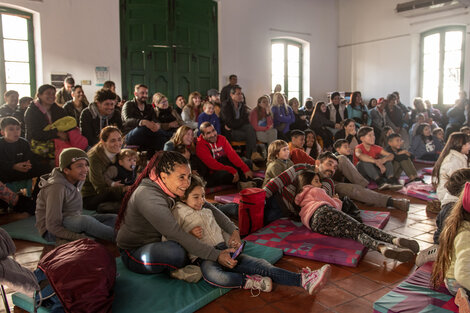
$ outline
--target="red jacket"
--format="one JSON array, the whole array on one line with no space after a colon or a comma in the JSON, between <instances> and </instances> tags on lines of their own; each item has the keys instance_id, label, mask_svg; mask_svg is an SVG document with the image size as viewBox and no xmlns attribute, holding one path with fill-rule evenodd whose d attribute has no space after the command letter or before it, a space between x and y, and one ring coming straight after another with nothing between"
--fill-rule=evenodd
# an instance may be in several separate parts
<instances>
[{"instance_id":1,"label":"red jacket","mask_svg":"<svg viewBox=\"0 0 470 313\"><path fill-rule=\"evenodd\" d=\"M230 166L225 165L217 161L220 158L226 156L232 164L241 169L245 173L251 170L248 167L241 159L224 136L220 135L217 136L217 141L213 144L208 142L200 135L197 140L196 149L196 154L201 161L212 171L218 171L223 170L228 172L234 175L237 171L236 169Z\"/></svg>"}]
</instances>

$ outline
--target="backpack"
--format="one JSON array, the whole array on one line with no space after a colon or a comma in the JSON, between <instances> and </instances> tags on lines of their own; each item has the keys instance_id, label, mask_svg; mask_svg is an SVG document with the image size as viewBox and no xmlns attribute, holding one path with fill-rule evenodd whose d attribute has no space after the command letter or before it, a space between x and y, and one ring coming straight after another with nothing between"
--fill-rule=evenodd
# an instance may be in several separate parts
<instances>
[{"instance_id":1,"label":"backpack","mask_svg":"<svg viewBox=\"0 0 470 313\"><path fill-rule=\"evenodd\" d=\"M42 303L45 298L49 299L43 303L54 313L65 312L111 312L114 296L114 287L116 276L116 266L115 259L104 246L88 238L84 238L60 246L49 252L39 261L38 268L35 272L41 288L40 295L36 295L36 301Z\"/></svg>"},{"instance_id":2,"label":"backpack","mask_svg":"<svg viewBox=\"0 0 470 313\"><path fill-rule=\"evenodd\" d=\"M259 188L247 188L241 191L240 191L239 214L239 231L242 236L249 234L263 227L265 198L266 196L266 190Z\"/></svg>"}]
</instances>

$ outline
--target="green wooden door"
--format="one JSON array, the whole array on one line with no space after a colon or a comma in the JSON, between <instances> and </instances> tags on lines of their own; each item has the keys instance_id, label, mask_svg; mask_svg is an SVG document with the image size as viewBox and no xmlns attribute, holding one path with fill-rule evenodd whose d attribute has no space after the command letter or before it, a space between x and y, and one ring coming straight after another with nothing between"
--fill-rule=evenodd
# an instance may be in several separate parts
<instances>
[{"instance_id":1,"label":"green wooden door","mask_svg":"<svg viewBox=\"0 0 470 313\"><path fill-rule=\"evenodd\" d=\"M138 83L144 83L148 85L152 94L158 91L164 93L172 103L176 95L181 94L187 97L191 91L200 91L204 96L209 88L218 88L217 25L217 3L211 0L121 0L121 37L123 96L127 98L133 98L133 86Z\"/></svg>"}]
</instances>

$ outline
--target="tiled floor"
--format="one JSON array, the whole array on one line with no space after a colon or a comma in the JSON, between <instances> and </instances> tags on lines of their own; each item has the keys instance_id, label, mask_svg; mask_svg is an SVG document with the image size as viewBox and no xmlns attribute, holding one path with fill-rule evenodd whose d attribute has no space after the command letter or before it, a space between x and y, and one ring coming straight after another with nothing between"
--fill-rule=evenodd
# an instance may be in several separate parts
<instances>
[{"instance_id":1,"label":"tiled floor","mask_svg":"<svg viewBox=\"0 0 470 313\"><path fill-rule=\"evenodd\" d=\"M257 297L252 297L248 290L234 290L214 301L197 312L331 312L364 313L373 311L373 302L389 291L416 269L413 263L406 264L386 259L377 252L370 250L355 268L333 265L332 277L327 285L316 296L311 296L299 287L290 287L275 285L271 293L263 293ZM432 244L432 234L435 228L435 214L430 214L425 211L425 202L412 198L408 198L413 202L408 214L400 211L390 210L391 216L385 230L398 235L412 237L418 241L422 250ZM39 244L16 240L17 251L14 257L17 261L29 268L34 270L41 255L50 249ZM315 269L321 267L324 263L288 256L284 256L276 265L292 271L297 271L306 266ZM19 216L2 216L0 224L6 223ZM360 206L369 210L385 211L383 209ZM392 193L396 197L404 197L397 193ZM115 247L109 246L111 250L116 253ZM16 308L14 312L25 312ZM13 289L8 289L8 294L12 293ZM5 312L1 304L0 312Z\"/></svg>"}]
</instances>

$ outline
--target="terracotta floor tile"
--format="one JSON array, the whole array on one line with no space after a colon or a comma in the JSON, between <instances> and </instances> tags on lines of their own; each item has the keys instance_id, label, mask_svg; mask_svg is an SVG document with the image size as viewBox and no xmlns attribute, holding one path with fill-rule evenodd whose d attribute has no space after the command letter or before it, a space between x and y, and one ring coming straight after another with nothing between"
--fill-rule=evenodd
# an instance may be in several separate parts
<instances>
[{"instance_id":1,"label":"terracotta floor tile","mask_svg":"<svg viewBox=\"0 0 470 313\"><path fill-rule=\"evenodd\" d=\"M314 296L310 295L307 293L303 293L295 298L285 299L283 301L275 302L270 305L278 309L282 312L324 312L327 308L319 302L318 295Z\"/></svg>"},{"instance_id":2,"label":"terracotta floor tile","mask_svg":"<svg viewBox=\"0 0 470 313\"><path fill-rule=\"evenodd\" d=\"M419 222L414 224L408 226L410 227L419 230L429 232L433 232L436 230L437 226Z\"/></svg>"},{"instance_id":3,"label":"terracotta floor tile","mask_svg":"<svg viewBox=\"0 0 470 313\"><path fill-rule=\"evenodd\" d=\"M357 297L332 283L325 286L322 290L317 293L316 298L320 303L329 308L335 307L347 302L351 301Z\"/></svg>"},{"instance_id":4,"label":"terracotta floor tile","mask_svg":"<svg viewBox=\"0 0 470 313\"><path fill-rule=\"evenodd\" d=\"M426 232L424 231L423 231L411 228L400 227L390 232L393 234L395 234L399 236L412 237L414 237L422 234Z\"/></svg>"},{"instance_id":5,"label":"terracotta floor tile","mask_svg":"<svg viewBox=\"0 0 470 313\"><path fill-rule=\"evenodd\" d=\"M242 312L256 308L261 308L266 306L266 302L260 297L252 297L252 296L249 290L239 289L234 289L227 294L222 297L217 299L216 302L223 307L228 311L233 313Z\"/></svg>"},{"instance_id":6,"label":"terracotta floor tile","mask_svg":"<svg viewBox=\"0 0 470 313\"><path fill-rule=\"evenodd\" d=\"M229 313L231 312L225 309L225 308L215 301L212 301L212 302L208 304L204 307L201 309L206 313ZM201 310L197 310L196 312L201 312Z\"/></svg>"},{"instance_id":7,"label":"terracotta floor tile","mask_svg":"<svg viewBox=\"0 0 470 313\"><path fill-rule=\"evenodd\" d=\"M333 265L332 266L332 270L330 278L330 281L335 281L343 279L353 275L353 273L339 266Z\"/></svg>"},{"instance_id":8,"label":"terracotta floor tile","mask_svg":"<svg viewBox=\"0 0 470 313\"><path fill-rule=\"evenodd\" d=\"M433 234L435 233L425 233L414 237L415 239L419 239L419 240L427 242L432 244L434 242L433 238Z\"/></svg>"},{"instance_id":9,"label":"terracotta floor tile","mask_svg":"<svg viewBox=\"0 0 470 313\"><path fill-rule=\"evenodd\" d=\"M335 308L336 313L366 313L373 312L373 303L368 301L361 298L352 301Z\"/></svg>"},{"instance_id":10,"label":"terracotta floor tile","mask_svg":"<svg viewBox=\"0 0 470 313\"><path fill-rule=\"evenodd\" d=\"M378 283L387 284L391 284L400 281L404 280L406 278L405 276L391 270L385 269L387 268L381 267L383 268L378 268L373 270L361 273L359 275L374 281Z\"/></svg>"},{"instance_id":11,"label":"terracotta floor tile","mask_svg":"<svg viewBox=\"0 0 470 313\"><path fill-rule=\"evenodd\" d=\"M385 287L383 288L373 292L370 294L364 296L363 299L364 299L373 303L392 290L392 289L388 287Z\"/></svg>"},{"instance_id":12,"label":"terracotta floor tile","mask_svg":"<svg viewBox=\"0 0 470 313\"><path fill-rule=\"evenodd\" d=\"M356 296L360 296L361 297L381 288L384 287L384 284L375 282L371 280L361 276L360 274L356 274L343 280L338 281L333 283L342 288L352 294Z\"/></svg>"}]
</instances>

